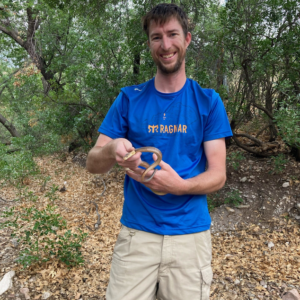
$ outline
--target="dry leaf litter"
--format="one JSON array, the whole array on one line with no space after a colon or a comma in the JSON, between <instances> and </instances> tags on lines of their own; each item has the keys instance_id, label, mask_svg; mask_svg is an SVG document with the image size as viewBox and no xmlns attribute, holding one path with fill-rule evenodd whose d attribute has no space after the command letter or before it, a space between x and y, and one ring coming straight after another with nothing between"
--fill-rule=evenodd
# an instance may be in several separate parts
<instances>
[{"instance_id":1,"label":"dry leaf litter","mask_svg":"<svg viewBox=\"0 0 300 300\"><path fill-rule=\"evenodd\" d=\"M51 261L41 265L34 265L24 270L13 261L17 257L20 246L15 245L10 237L10 232L7 228L0 231L0 256L1 260L0 271L0 280L9 271L13 270L17 273L13 279L13 288L0 296L0 300L9 299L105 299L105 291L108 283L111 259L115 242L120 229L120 220L123 202L123 187L124 173L115 167L109 174L101 175L92 175L83 168L72 162L72 156L67 156L63 162L57 156L37 158L42 175L52 177L43 190L43 181L31 178L27 178L28 189L40 198L35 204L38 209L45 208L49 201L45 196L45 192L54 184L59 186L65 192L59 193L59 199L54 203L57 207L56 212L61 214L68 222L68 228L75 232L78 227L89 234L81 249L85 260L85 265L70 270L59 261ZM213 264L214 277L211 289L211 300L241 299L282 299L283 293L294 288L300 291L300 231L298 223L291 220L280 219L273 222L281 222L277 230L268 229L253 225L233 231L214 233L212 238L213 248ZM11 187L6 187L1 190L1 198L8 200L17 199L17 190ZM17 209L30 206L29 202L21 201ZM2 201L0 206L1 210L12 204ZM100 216L101 224L99 225L98 211Z\"/></svg>"}]
</instances>

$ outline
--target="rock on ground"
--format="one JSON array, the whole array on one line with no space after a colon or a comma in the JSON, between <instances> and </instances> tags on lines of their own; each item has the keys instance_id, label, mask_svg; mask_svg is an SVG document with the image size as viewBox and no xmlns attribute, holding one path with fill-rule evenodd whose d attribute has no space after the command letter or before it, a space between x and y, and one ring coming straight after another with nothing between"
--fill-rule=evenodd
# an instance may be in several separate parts
<instances>
[{"instance_id":1,"label":"rock on ground","mask_svg":"<svg viewBox=\"0 0 300 300\"><path fill-rule=\"evenodd\" d=\"M13 287L12 280L12 279L15 275L15 271L8 271L10 272L6 273L0 283L0 295L1 295L7 291L9 289Z\"/></svg>"},{"instance_id":2,"label":"rock on ground","mask_svg":"<svg viewBox=\"0 0 300 300\"><path fill-rule=\"evenodd\" d=\"M282 298L284 300L300 300L300 296L297 290L295 289L293 289L289 291L284 294Z\"/></svg>"}]
</instances>

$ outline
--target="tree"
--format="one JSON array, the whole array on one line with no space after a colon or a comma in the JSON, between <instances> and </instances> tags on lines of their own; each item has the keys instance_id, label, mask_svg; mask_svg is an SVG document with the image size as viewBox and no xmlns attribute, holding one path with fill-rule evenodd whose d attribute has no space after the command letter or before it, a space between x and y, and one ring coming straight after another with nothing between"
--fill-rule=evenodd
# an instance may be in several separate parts
<instances>
[{"instance_id":1,"label":"tree","mask_svg":"<svg viewBox=\"0 0 300 300\"><path fill-rule=\"evenodd\" d=\"M255 0L239 1L229 0L220 15L220 20L224 27L224 32L222 39L228 56L227 60L231 85L229 105L232 121L232 126L235 131L234 138L237 144L246 150L258 155L268 155L267 147L263 147L257 150L242 144L238 139L239 135L248 138L253 142L252 146L261 146L265 143L257 139L264 129L269 129L269 142L275 141L278 133L275 124L279 125L279 131L282 132L276 117L277 112L282 106L284 101L294 97L298 94L299 82L299 61L297 57L299 46L299 4L295 1L270 0L266 1ZM255 138L247 133L238 135L236 130L248 117L263 117L266 125ZM292 61L292 67L288 64ZM292 102L288 101L290 106Z\"/></svg>"}]
</instances>

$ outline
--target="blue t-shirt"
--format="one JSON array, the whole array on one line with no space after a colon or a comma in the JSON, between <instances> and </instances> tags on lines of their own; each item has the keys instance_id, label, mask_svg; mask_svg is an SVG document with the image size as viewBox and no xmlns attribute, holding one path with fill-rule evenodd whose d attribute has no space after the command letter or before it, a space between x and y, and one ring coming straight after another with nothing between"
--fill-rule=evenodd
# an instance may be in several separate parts
<instances>
[{"instance_id":1,"label":"blue t-shirt","mask_svg":"<svg viewBox=\"0 0 300 300\"><path fill-rule=\"evenodd\" d=\"M203 89L193 80L187 79L185 85L180 91L173 93L162 93L156 90L153 78L147 82L140 85L122 88L121 92L113 104L100 127L99 132L113 139L120 138L127 138L135 148L150 146L156 147L162 152L163 160L167 163L184 179L194 177L205 171L206 159L202 142L232 136L231 130L224 106L218 94L213 89ZM189 194L178 196L170 194L162 196L156 195L144 185L126 176L124 184L124 203L121 223L128 227L154 233L166 235L175 235L199 232L210 228L211 221L207 206L206 195L193 195ZM142 160L153 164L152 153L142 153Z\"/></svg>"}]
</instances>

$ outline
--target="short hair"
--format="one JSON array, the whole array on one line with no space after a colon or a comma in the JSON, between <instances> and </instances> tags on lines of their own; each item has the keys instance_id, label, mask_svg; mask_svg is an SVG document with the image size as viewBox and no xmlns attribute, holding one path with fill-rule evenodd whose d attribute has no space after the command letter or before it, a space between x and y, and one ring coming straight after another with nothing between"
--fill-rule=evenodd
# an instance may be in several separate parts
<instances>
[{"instance_id":1,"label":"short hair","mask_svg":"<svg viewBox=\"0 0 300 300\"><path fill-rule=\"evenodd\" d=\"M185 36L186 38L188 31L188 19L186 14L181 7L180 7L175 4L165 3L161 3L163 4L159 4L152 9L143 17L142 21L143 25L143 29L149 38L149 32L150 22L153 21L161 25L165 24L168 21L173 17L175 17L181 25Z\"/></svg>"}]
</instances>

